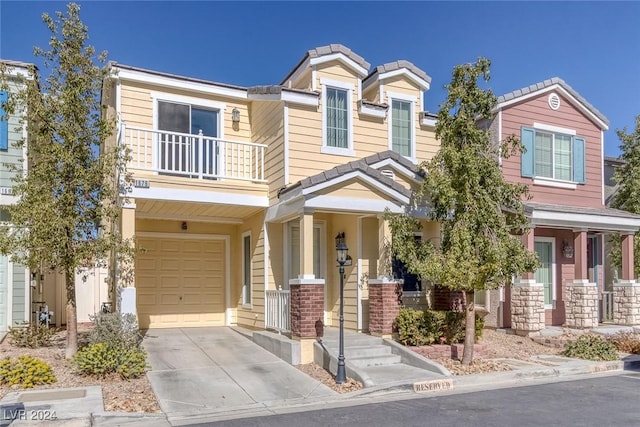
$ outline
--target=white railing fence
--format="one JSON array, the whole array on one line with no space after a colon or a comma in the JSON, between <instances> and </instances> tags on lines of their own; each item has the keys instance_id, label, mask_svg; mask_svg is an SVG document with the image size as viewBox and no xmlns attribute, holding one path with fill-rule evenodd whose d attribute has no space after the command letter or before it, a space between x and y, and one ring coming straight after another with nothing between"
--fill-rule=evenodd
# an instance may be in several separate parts
<instances>
[{"instance_id":1,"label":"white railing fence","mask_svg":"<svg viewBox=\"0 0 640 427\"><path fill-rule=\"evenodd\" d=\"M265 290L265 329L273 329L279 332L290 332L290 291L281 289L277 290Z\"/></svg>"},{"instance_id":2,"label":"white railing fence","mask_svg":"<svg viewBox=\"0 0 640 427\"><path fill-rule=\"evenodd\" d=\"M163 174L183 176L200 179L218 179L225 178L259 182L265 182L264 166L266 145L248 142L225 140L200 134L191 134L147 129L127 126L123 123L120 130L123 140L131 150L131 169L148 170Z\"/></svg>"},{"instance_id":3,"label":"white railing fence","mask_svg":"<svg viewBox=\"0 0 640 427\"><path fill-rule=\"evenodd\" d=\"M611 291L603 291L602 294L602 308L603 312L602 314L602 318L604 322L612 322L614 317L613 315L613 311L614 293Z\"/></svg>"}]
</instances>

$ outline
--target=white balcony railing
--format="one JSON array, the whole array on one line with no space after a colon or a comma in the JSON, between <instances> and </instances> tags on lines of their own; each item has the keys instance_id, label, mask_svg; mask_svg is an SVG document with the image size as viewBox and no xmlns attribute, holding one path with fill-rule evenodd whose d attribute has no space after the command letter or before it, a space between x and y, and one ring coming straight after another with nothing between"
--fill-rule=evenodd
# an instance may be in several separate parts
<instances>
[{"instance_id":1,"label":"white balcony railing","mask_svg":"<svg viewBox=\"0 0 640 427\"><path fill-rule=\"evenodd\" d=\"M131 161L128 169L152 171L160 174L182 176L199 179L232 179L256 182L265 182L264 162L266 145L247 142L225 140L206 136L202 134L190 134L155 130L126 126L122 124L118 137L120 142L126 145L130 149Z\"/></svg>"},{"instance_id":2,"label":"white balcony railing","mask_svg":"<svg viewBox=\"0 0 640 427\"><path fill-rule=\"evenodd\" d=\"M280 332L290 332L290 290L265 290L265 329L273 329Z\"/></svg>"}]
</instances>

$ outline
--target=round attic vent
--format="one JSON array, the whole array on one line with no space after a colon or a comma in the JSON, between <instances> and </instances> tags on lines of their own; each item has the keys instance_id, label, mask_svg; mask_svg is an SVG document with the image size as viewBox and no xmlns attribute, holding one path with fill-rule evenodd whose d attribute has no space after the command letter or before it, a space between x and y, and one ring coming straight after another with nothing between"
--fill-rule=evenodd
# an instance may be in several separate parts
<instances>
[{"instance_id":1,"label":"round attic vent","mask_svg":"<svg viewBox=\"0 0 640 427\"><path fill-rule=\"evenodd\" d=\"M559 96L555 93L553 93L549 95L548 99L548 103L551 109L554 110L558 110L560 106L560 100Z\"/></svg>"}]
</instances>

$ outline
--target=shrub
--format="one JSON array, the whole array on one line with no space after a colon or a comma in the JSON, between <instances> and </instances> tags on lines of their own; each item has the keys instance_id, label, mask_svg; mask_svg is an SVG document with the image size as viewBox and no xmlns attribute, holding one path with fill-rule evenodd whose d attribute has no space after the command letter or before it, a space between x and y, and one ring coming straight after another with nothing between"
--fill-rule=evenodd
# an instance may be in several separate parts
<instances>
[{"instance_id":1,"label":"shrub","mask_svg":"<svg viewBox=\"0 0 640 427\"><path fill-rule=\"evenodd\" d=\"M124 349L112 346L105 343L92 343L77 352L72 361L78 373L85 375L90 375L102 377L112 373L117 373L124 379L136 378L142 376L146 370L147 366L146 361L146 352L140 348L136 348Z\"/></svg>"},{"instance_id":2,"label":"shrub","mask_svg":"<svg viewBox=\"0 0 640 427\"><path fill-rule=\"evenodd\" d=\"M57 331L57 329L34 323L21 327L9 328L9 336L12 344L18 347L26 347L30 348L45 347L51 345L51 342Z\"/></svg>"},{"instance_id":3,"label":"shrub","mask_svg":"<svg viewBox=\"0 0 640 427\"><path fill-rule=\"evenodd\" d=\"M632 332L619 332L614 334L609 337L609 341L615 346L618 351L628 353L636 354L640 354L640 337Z\"/></svg>"},{"instance_id":4,"label":"shrub","mask_svg":"<svg viewBox=\"0 0 640 427\"><path fill-rule=\"evenodd\" d=\"M575 341L571 341L565 344L564 350L561 354L565 356L597 361L608 361L617 360L618 356L616 352L616 348L613 343L598 335L592 334L584 334L579 337Z\"/></svg>"},{"instance_id":5,"label":"shrub","mask_svg":"<svg viewBox=\"0 0 640 427\"><path fill-rule=\"evenodd\" d=\"M99 343L103 343L113 348L128 349L136 349L140 347L143 338L137 327L136 318L133 314L107 313L100 312L90 317L94 324L89 334L89 343L94 344Z\"/></svg>"},{"instance_id":6,"label":"shrub","mask_svg":"<svg viewBox=\"0 0 640 427\"><path fill-rule=\"evenodd\" d=\"M52 371L51 366L37 358L29 356L21 356L16 359L7 358L0 361L0 384L9 386L16 385L20 385L24 388L31 388L35 385L42 384L56 383L56 379Z\"/></svg>"},{"instance_id":7,"label":"shrub","mask_svg":"<svg viewBox=\"0 0 640 427\"><path fill-rule=\"evenodd\" d=\"M396 320L396 324L398 331L398 341L404 345L415 346L439 343L453 344L463 342L465 335L465 312L439 311L429 310L421 311L410 308L402 308ZM482 335L484 324L484 319L476 313L475 334L475 340L478 341Z\"/></svg>"},{"instance_id":8,"label":"shrub","mask_svg":"<svg viewBox=\"0 0 640 427\"><path fill-rule=\"evenodd\" d=\"M424 312L409 308L401 308L396 320L396 324L398 331L399 342L404 345L413 346L417 346L429 344L428 339L425 334L423 325L424 321Z\"/></svg>"}]
</instances>

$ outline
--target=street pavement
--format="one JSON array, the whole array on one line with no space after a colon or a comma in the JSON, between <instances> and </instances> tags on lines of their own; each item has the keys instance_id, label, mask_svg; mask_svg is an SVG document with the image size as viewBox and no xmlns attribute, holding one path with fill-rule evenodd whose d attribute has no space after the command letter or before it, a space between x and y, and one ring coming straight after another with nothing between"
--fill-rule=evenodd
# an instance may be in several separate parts
<instances>
[{"instance_id":1,"label":"street pavement","mask_svg":"<svg viewBox=\"0 0 640 427\"><path fill-rule=\"evenodd\" d=\"M612 375L586 379L513 388L506 388L461 394L433 395L428 397L375 403L347 407L329 408L310 411L198 424L191 425L230 427L269 426L279 427L284 426L340 426L359 427L386 426L419 427L429 426L448 427L471 426L475 427L512 426L524 427L537 426L626 426L640 426L640 373L625 373L621 375Z\"/></svg>"}]
</instances>

